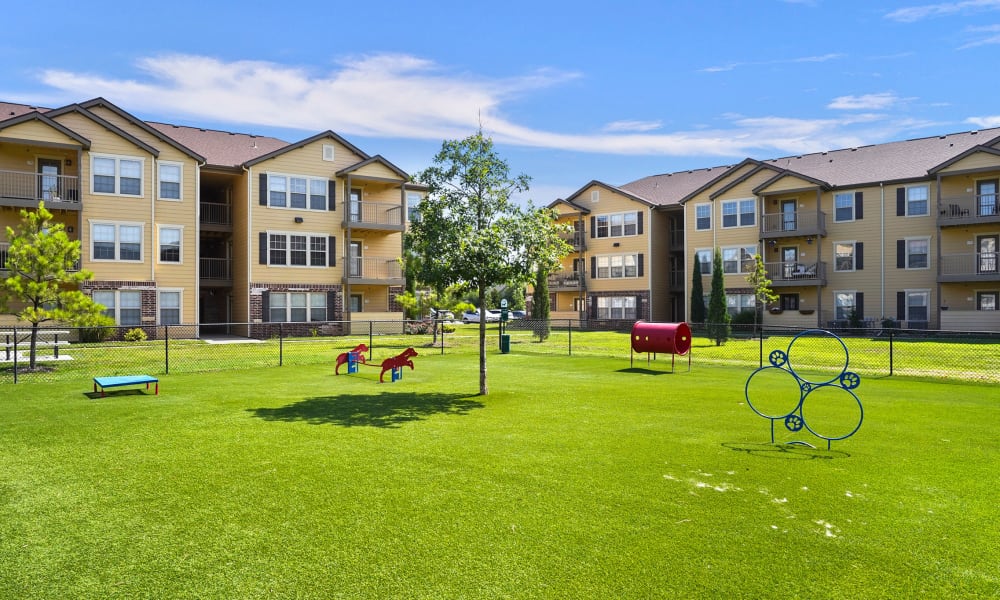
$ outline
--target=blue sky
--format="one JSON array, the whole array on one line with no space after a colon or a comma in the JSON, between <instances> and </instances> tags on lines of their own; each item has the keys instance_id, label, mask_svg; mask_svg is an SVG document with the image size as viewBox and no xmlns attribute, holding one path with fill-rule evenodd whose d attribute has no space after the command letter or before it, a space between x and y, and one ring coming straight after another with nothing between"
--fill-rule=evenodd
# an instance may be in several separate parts
<instances>
[{"instance_id":1,"label":"blue sky","mask_svg":"<svg viewBox=\"0 0 1000 600\"><path fill-rule=\"evenodd\" d=\"M737 162L747 157L768 158L1000 126L996 70L1000 57L1000 0L963 0L939 3L825 0L551 2L512 0L503 3L437 2L221 2L123 3L98 0L86 3L49 0L43 12L30 3L13 3L2 11L8 26L0 40L0 100L53 107L101 95L143 119L265 135L295 141L331 128L370 154L381 154L411 174L429 165L442 140L466 137L481 124L517 173L527 173L534 181L528 197L540 205L569 194L594 178L616 186L649 175Z\"/></svg>"}]
</instances>

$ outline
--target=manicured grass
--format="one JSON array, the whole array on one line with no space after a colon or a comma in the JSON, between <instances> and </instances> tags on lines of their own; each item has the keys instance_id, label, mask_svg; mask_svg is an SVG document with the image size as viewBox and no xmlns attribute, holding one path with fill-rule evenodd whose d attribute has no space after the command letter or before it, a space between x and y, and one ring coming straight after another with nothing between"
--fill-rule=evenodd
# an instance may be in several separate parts
<instances>
[{"instance_id":1,"label":"manicured grass","mask_svg":"<svg viewBox=\"0 0 1000 600\"><path fill-rule=\"evenodd\" d=\"M427 348L398 383L379 385L373 366L351 376L333 376L331 349L322 364L164 375L159 396L127 393L91 398L89 378L3 386L0 412L0 598L302 597L498 598L781 597L837 598L990 597L1000 590L996 466L1000 461L1000 391L993 385L866 377L856 391L864 403L865 421L858 434L827 449L822 441L778 428L779 440L812 439L821 449L770 445L769 423L747 407L743 388L751 369L695 360L691 373L681 361L670 375L668 359L630 369L628 359L491 352L489 362L490 395L478 396L477 358L468 352L440 355ZM843 427L837 410L816 413Z\"/></svg>"}]
</instances>

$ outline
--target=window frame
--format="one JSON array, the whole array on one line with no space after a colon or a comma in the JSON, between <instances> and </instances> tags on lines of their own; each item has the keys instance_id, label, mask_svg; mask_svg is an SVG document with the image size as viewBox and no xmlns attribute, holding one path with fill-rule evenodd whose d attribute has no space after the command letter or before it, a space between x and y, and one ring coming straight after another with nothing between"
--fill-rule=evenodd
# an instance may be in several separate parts
<instances>
[{"instance_id":1,"label":"window frame","mask_svg":"<svg viewBox=\"0 0 1000 600\"><path fill-rule=\"evenodd\" d=\"M720 208L722 220L721 228L726 229L752 227L756 225L756 199L752 198L735 199L722 201ZM732 224L726 224L726 216L732 217ZM750 203L750 211L744 211L746 203ZM731 210L731 212L727 214L727 210Z\"/></svg>"},{"instance_id":2,"label":"window frame","mask_svg":"<svg viewBox=\"0 0 1000 600\"><path fill-rule=\"evenodd\" d=\"M930 215L930 186L926 184L905 186L905 217L922 217ZM911 212L911 203L914 202L910 197L911 191L915 190L920 189L925 191L926 196L922 201L924 204L924 213L919 213Z\"/></svg>"},{"instance_id":3,"label":"window frame","mask_svg":"<svg viewBox=\"0 0 1000 600\"><path fill-rule=\"evenodd\" d=\"M98 290L94 290L91 295L91 299L96 303L103 305L106 309L101 313L114 319L116 325L122 327L142 327L142 291L133 289L123 288L125 289ZM130 306L126 309L130 311L138 310L138 320L134 322L124 322L121 320L123 307L122 296L124 293L130 299L134 298L136 294L138 298L138 308ZM114 304L110 306L97 298L104 295L111 295Z\"/></svg>"},{"instance_id":4,"label":"window frame","mask_svg":"<svg viewBox=\"0 0 1000 600\"><path fill-rule=\"evenodd\" d=\"M746 246L727 246L719 248L722 254L723 270L723 275L731 275L748 274L752 272L755 265L754 258L758 251L757 246L744 245ZM727 263L736 261L736 270L727 270ZM736 251L738 255L734 258L727 259L727 252Z\"/></svg>"},{"instance_id":5,"label":"window frame","mask_svg":"<svg viewBox=\"0 0 1000 600\"><path fill-rule=\"evenodd\" d=\"M906 270L926 270L930 269L930 259L931 245L929 236L921 236L919 237L904 238L904 249L905 253L904 264ZM921 254L911 252L911 244L915 242L922 242L926 244L926 252L922 254L926 257L924 266L911 266L911 258L915 256L920 256Z\"/></svg>"},{"instance_id":6,"label":"window frame","mask_svg":"<svg viewBox=\"0 0 1000 600\"><path fill-rule=\"evenodd\" d=\"M266 172L267 184L267 208L293 210L299 211L304 210L319 212L324 212L329 209L331 200L329 189L329 183L330 179L326 178L299 174L279 172ZM323 208L313 208L313 199L321 196L314 193L313 183L321 183L323 191L322 196L325 200ZM304 184L304 191L293 191L294 179ZM293 206L293 196L303 196L303 206ZM282 194L283 204L275 203L276 194ZM280 190L271 182L277 183L280 179L283 183Z\"/></svg>"},{"instance_id":7,"label":"window frame","mask_svg":"<svg viewBox=\"0 0 1000 600\"><path fill-rule=\"evenodd\" d=\"M838 321L849 321L851 311L857 309L857 290L836 290L833 292L834 300L833 304L834 308L834 319ZM847 297L849 296L851 300L850 304L840 304L841 297Z\"/></svg>"},{"instance_id":8,"label":"window frame","mask_svg":"<svg viewBox=\"0 0 1000 600\"><path fill-rule=\"evenodd\" d=\"M712 275L714 256L714 249L703 249L695 249L695 261L707 266L707 269L701 269L701 276ZM703 254L707 254L709 260L705 261L701 261L700 258ZM692 264L692 270L693 268L693 262Z\"/></svg>"},{"instance_id":9,"label":"window frame","mask_svg":"<svg viewBox=\"0 0 1000 600\"><path fill-rule=\"evenodd\" d=\"M992 312L1000 310L1000 291L992 290L987 291L977 291L975 298L977 311ZM993 308L983 308L985 299L992 298L992 304Z\"/></svg>"},{"instance_id":10,"label":"window frame","mask_svg":"<svg viewBox=\"0 0 1000 600\"><path fill-rule=\"evenodd\" d=\"M176 225L157 225L157 262L160 264L178 265L183 264L183 250L184 226ZM177 252L178 257L176 261L163 259L164 245L162 240L164 230L178 231Z\"/></svg>"},{"instance_id":11,"label":"window frame","mask_svg":"<svg viewBox=\"0 0 1000 600\"><path fill-rule=\"evenodd\" d=\"M183 201L183 191L184 167L183 163L170 161L159 161L156 163L157 167L157 197L159 200L175 202ZM177 168L177 182L169 181L165 183L177 183L177 198L171 197L163 195L163 185L165 182L163 176L163 167Z\"/></svg>"},{"instance_id":12,"label":"window frame","mask_svg":"<svg viewBox=\"0 0 1000 600\"><path fill-rule=\"evenodd\" d=\"M931 290L924 288L919 289L903 289L905 313L904 316L908 326L912 327L911 322L921 322L929 324L931 311L930 306ZM924 318L915 318L911 317L911 310L914 308L923 308L925 313ZM911 298L923 297L923 304L911 304Z\"/></svg>"},{"instance_id":13,"label":"window frame","mask_svg":"<svg viewBox=\"0 0 1000 600\"><path fill-rule=\"evenodd\" d=\"M854 191L846 192L835 192L833 201L834 223L844 223L856 221L856 208L857 208ZM847 210L848 206L838 206L838 201L842 198L847 198L849 201L850 218L840 218L839 211L842 209Z\"/></svg>"},{"instance_id":14,"label":"window frame","mask_svg":"<svg viewBox=\"0 0 1000 600\"><path fill-rule=\"evenodd\" d=\"M104 196L123 196L131 198L143 198L145 189L145 157L96 153L90 153L90 190L92 194ZM122 161L139 163L138 194L122 193L122 179L126 179L122 175ZM109 160L114 162L113 176L114 182L114 191L98 191L95 177L108 177L108 175L99 175L96 163L102 160ZM128 179L135 179L130 177Z\"/></svg>"},{"instance_id":15,"label":"window frame","mask_svg":"<svg viewBox=\"0 0 1000 600\"><path fill-rule=\"evenodd\" d=\"M268 321L275 323L314 323L327 321L327 292L315 291L287 291L275 292L271 291L269 295L268 308ZM314 319L313 311L322 308L323 313L323 319ZM279 319L274 318L278 310L283 311L283 318ZM305 316L300 320L293 319L297 312ZM305 303L300 305L299 300Z\"/></svg>"},{"instance_id":16,"label":"window frame","mask_svg":"<svg viewBox=\"0 0 1000 600\"><path fill-rule=\"evenodd\" d=\"M312 269L325 268L329 266L329 243L327 234L311 232L267 231L267 266L297 268L307 268ZM312 264L320 251L315 249L314 244L316 240L320 240L323 248L322 253L322 264ZM304 246L293 246L293 238L304 238ZM277 251L284 255L284 262L277 262L273 260ZM293 259L300 254L304 257L305 263L296 264ZM278 247L273 243L279 239L283 242L282 247Z\"/></svg>"},{"instance_id":17,"label":"window frame","mask_svg":"<svg viewBox=\"0 0 1000 600\"><path fill-rule=\"evenodd\" d=\"M597 296L597 318L609 320L633 320L637 318L637 305L635 296Z\"/></svg>"},{"instance_id":18,"label":"window frame","mask_svg":"<svg viewBox=\"0 0 1000 600\"><path fill-rule=\"evenodd\" d=\"M700 203L694 205L695 227L695 231L708 231L712 230L712 203ZM708 213L705 215L699 215L699 211L703 210ZM702 221L707 219L707 223L703 228Z\"/></svg>"},{"instance_id":19,"label":"window frame","mask_svg":"<svg viewBox=\"0 0 1000 600\"><path fill-rule=\"evenodd\" d=\"M139 222L111 221L103 221L91 220L90 225L90 260L94 262L122 262L136 264L144 263L145 249L145 223ZM95 251L95 244L99 243L94 233L96 227L112 227L114 231L114 258L98 258ZM139 232L139 246L137 259L122 259L122 240L121 227L137 228ZM102 240L100 243L108 243Z\"/></svg>"},{"instance_id":20,"label":"window frame","mask_svg":"<svg viewBox=\"0 0 1000 600\"><path fill-rule=\"evenodd\" d=\"M156 316L158 325L178 325L183 323L183 288L157 288L157 299ZM164 322L163 315L164 306L163 305L163 294L176 294L177 300L177 307L169 307L169 310L177 310L177 323L170 323Z\"/></svg>"},{"instance_id":21,"label":"window frame","mask_svg":"<svg viewBox=\"0 0 1000 600\"><path fill-rule=\"evenodd\" d=\"M857 243L856 239L851 241L839 241L833 243L834 268L834 272L855 272L857 269ZM850 246L850 268L840 268L840 261L841 257L838 253L838 246Z\"/></svg>"},{"instance_id":22,"label":"window frame","mask_svg":"<svg viewBox=\"0 0 1000 600\"><path fill-rule=\"evenodd\" d=\"M599 255L595 257L596 266L595 279L637 279L641 277L638 274L638 260L639 252L625 253ZM629 270L635 271L631 276ZM615 275L617 269L619 275ZM602 272L607 273L602 276Z\"/></svg>"},{"instance_id":23,"label":"window frame","mask_svg":"<svg viewBox=\"0 0 1000 600\"><path fill-rule=\"evenodd\" d=\"M745 311L754 311L756 307L756 296L752 293L725 293L726 303L726 309L728 314L732 317L734 317Z\"/></svg>"}]
</instances>

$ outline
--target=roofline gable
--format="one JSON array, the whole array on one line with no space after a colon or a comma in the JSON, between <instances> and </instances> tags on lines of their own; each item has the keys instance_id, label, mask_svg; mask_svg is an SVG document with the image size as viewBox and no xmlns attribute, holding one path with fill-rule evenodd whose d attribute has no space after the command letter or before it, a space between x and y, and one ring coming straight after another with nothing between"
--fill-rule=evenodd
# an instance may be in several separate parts
<instances>
[{"instance_id":1,"label":"roofline gable","mask_svg":"<svg viewBox=\"0 0 1000 600\"><path fill-rule=\"evenodd\" d=\"M46 115L54 119L59 116L71 113L79 114L89 119L109 131L125 139L151 154L155 157L159 157L159 149L149 145L100 117L78 104L71 104L64 107L47 112Z\"/></svg>"},{"instance_id":2,"label":"roofline gable","mask_svg":"<svg viewBox=\"0 0 1000 600\"><path fill-rule=\"evenodd\" d=\"M782 169L773 177L767 180L752 190L753 193L757 195L775 182L787 176L795 177L812 183L823 189L827 190L832 189L833 186L826 182L818 179L792 170Z\"/></svg>"},{"instance_id":3,"label":"roofline gable","mask_svg":"<svg viewBox=\"0 0 1000 600\"><path fill-rule=\"evenodd\" d=\"M299 149L307 145L323 139L332 139L345 146L364 160L373 158L331 130L328 130L299 141L291 143L283 147L245 162L243 166L248 167L253 166L262 162L276 157L291 151Z\"/></svg>"},{"instance_id":4,"label":"roofline gable","mask_svg":"<svg viewBox=\"0 0 1000 600\"><path fill-rule=\"evenodd\" d=\"M558 198L552 202L548 204L546 208L553 209L558 205L563 204L568 206L582 214L589 214L591 211L585 207L582 206L570 200L562 199L563 198Z\"/></svg>"},{"instance_id":5,"label":"roofline gable","mask_svg":"<svg viewBox=\"0 0 1000 600\"><path fill-rule=\"evenodd\" d=\"M79 104L85 109L89 109L96 106L100 106L108 109L151 135L200 162L205 163L207 159L194 151L152 127L143 121L102 97L98 97Z\"/></svg>"},{"instance_id":6,"label":"roofline gable","mask_svg":"<svg viewBox=\"0 0 1000 600\"><path fill-rule=\"evenodd\" d=\"M354 172L368 165L377 163L387 167L399 176L405 181L409 181L410 177L407 173L380 155L374 156L336 172L336 176L343 176Z\"/></svg>"},{"instance_id":7,"label":"roofline gable","mask_svg":"<svg viewBox=\"0 0 1000 600\"><path fill-rule=\"evenodd\" d=\"M748 171L738 176L732 181L710 194L710 200L714 200L734 187L747 180L761 171L770 170L778 172L778 169L766 164L760 163Z\"/></svg>"},{"instance_id":8,"label":"roofline gable","mask_svg":"<svg viewBox=\"0 0 1000 600\"><path fill-rule=\"evenodd\" d=\"M758 167L766 165L761 161L751 158L747 158L735 165L734 165L721 173L690 193L681 198L678 202L679 205L683 205L691 199L709 189L726 177L730 176L737 170L747 165L754 165Z\"/></svg>"},{"instance_id":9,"label":"roofline gable","mask_svg":"<svg viewBox=\"0 0 1000 600\"><path fill-rule=\"evenodd\" d=\"M598 180L592 180L567 197L566 202L572 204L578 208L583 208L574 202L574 199L578 197L587 189L595 185L606 189L609 191L623 195L635 201L651 206L657 206L656 204L638 195L618 187L607 184Z\"/></svg>"},{"instance_id":10,"label":"roofline gable","mask_svg":"<svg viewBox=\"0 0 1000 600\"><path fill-rule=\"evenodd\" d=\"M91 145L89 140L43 114L36 111L23 114L0 122L0 130L29 121L39 121L50 127L79 142L85 149L89 150Z\"/></svg>"},{"instance_id":11,"label":"roofline gable","mask_svg":"<svg viewBox=\"0 0 1000 600\"><path fill-rule=\"evenodd\" d=\"M994 148L989 145L997 140L995 139L987 144L975 146L955 156L940 164L935 166L928 170L928 175L934 175L946 168L972 155L980 152L1000 156L1000 149Z\"/></svg>"}]
</instances>

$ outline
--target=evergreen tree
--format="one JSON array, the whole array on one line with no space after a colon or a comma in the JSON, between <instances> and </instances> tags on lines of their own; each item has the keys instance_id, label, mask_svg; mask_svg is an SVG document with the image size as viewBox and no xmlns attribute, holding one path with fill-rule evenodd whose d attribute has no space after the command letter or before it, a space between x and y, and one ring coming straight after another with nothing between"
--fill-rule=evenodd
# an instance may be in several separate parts
<instances>
[{"instance_id":1,"label":"evergreen tree","mask_svg":"<svg viewBox=\"0 0 1000 600\"><path fill-rule=\"evenodd\" d=\"M692 283L690 318L693 323L704 323L706 319L706 311L700 262L696 257L693 269L693 278Z\"/></svg>"},{"instance_id":2,"label":"evergreen tree","mask_svg":"<svg viewBox=\"0 0 1000 600\"><path fill-rule=\"evenodd\" d=\"M550 306L548 289L547 284L548 273L540 267L536 272L535 278L531 316L533 329L535 337L537 337L539 342L543 341L549 337L551 331L549 318L550 314Z\"/></svg>"},{"instance_id":3,"label":"evergreen tree","mask_svg":"<svg viewBox=\"0 0 1000 600\"><path fill-rule=\"evenodd\" d=\"M727 310L724 283L724 277L721 251L717 247L714 252L711 288L708 310L708 334L710 339L714 340L718 347L727 341L730 334L730 325L731 318Z\"/></svg>"}]
</instances>

